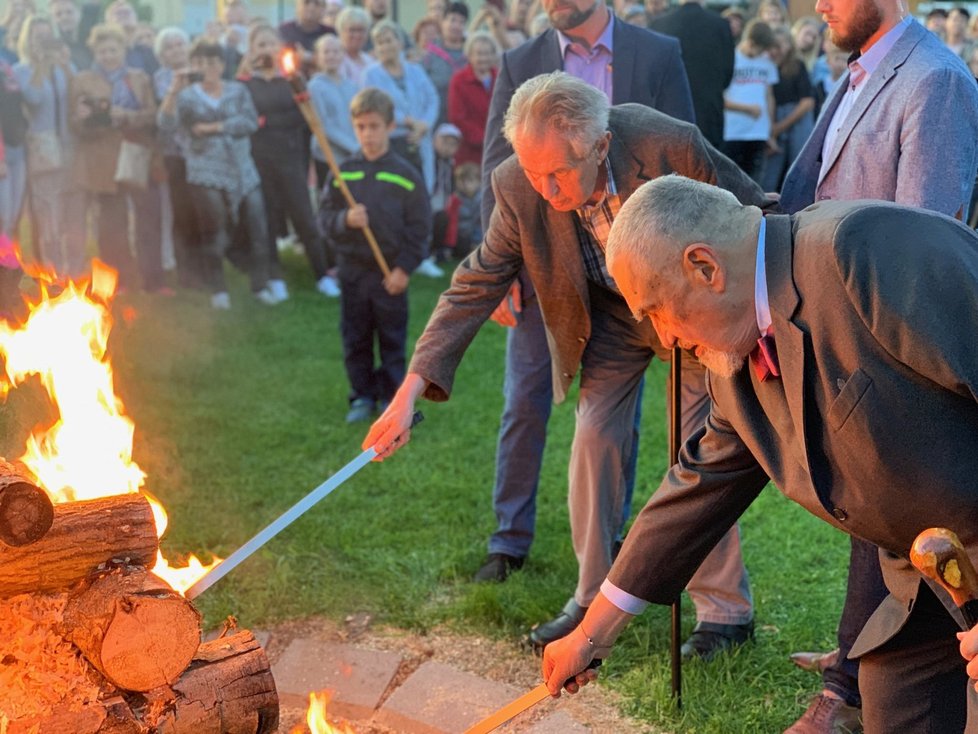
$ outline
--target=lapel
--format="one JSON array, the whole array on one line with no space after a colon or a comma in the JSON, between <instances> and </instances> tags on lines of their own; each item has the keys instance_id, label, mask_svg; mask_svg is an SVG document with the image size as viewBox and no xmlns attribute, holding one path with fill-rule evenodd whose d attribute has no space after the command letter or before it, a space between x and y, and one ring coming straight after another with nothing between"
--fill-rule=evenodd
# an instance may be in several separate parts
<instances>
[{"instance_id":1,"label":"lapel","mask_svg":"<svg viewBox=\"0 0 978 734\"><path fill-rule=\"evenodd\" d=\"M545 236L550 250L549 257L551 263L558 262L565 271L573 284L585 309L589 309L588 289L578 235L574 212L559 212L552 207L541 197L537 197L543 223Z\"/></svg>"},{"instance_id":2,"label":"lapel","mask_svg":"<svg viewBox=\"0 0 978 734\"><path fill-rule=\"evenodd\" d=\"M893 47L882 60L880 64L866 82L866 87L862 91L843 121L831 151L829 152L828 163L824 170L828 173L834 165L853 130L856 125L892 78L896 75L898 69L905 61L921 38L919 31L930 33L914 21L904 32ZM846 71L845 85L847 88L849 76Z\"/></svg>"},{"instance_id":3,"label":"lapel","mask_svg":"<svg viewBox=\"0 0 978 734\"><path fill-rule=\"evenodd\" d=\"M628 37L629 28L625 22L615 19L613 28L612 85L612 105L625 104L643 96L632 93L632 82L639 78L634 69L637 58L636 50Z\"/></svg>"},{"instance_id":4,"label":"lapel","mask_svg":"<svg viewBox=\"0 0 978 734\"><path fill-rule=\"evenodd\" d=\"M614 177L623 204L637 188L647 181L651 180L654 176L645 171L644 165L620 140L612 123L610 127L612 134L609 150L609 157Z\"/></svg>"},{"instance_id":5,"label":"lapel","mask_svg":"<svg viewBox=\"0 0 978 734\"><path fill-rule=\"evenodd\" d=\"M791 217L787 215L773 215L766 218L765 270L767 278L769 301L785 399L803 460L811 475L810 463L808 457L804 410L805 334L792 320L799 305L799 296L793 281L793 250Z\"/></svg>"},{"instance_id":6,"label":"lapel","mask_svg":"<svg viewBox=\"0 0 978 734\"><path fill-rule=\"evenodd\" d=\"M535 73L524 77L527 79L540 74L548 73L555 70L564 70L564 63L560 48L560 42L556 30L550 28L541 37L541 52L535 57L538 65Z\"/></svg>"}]
</instances>

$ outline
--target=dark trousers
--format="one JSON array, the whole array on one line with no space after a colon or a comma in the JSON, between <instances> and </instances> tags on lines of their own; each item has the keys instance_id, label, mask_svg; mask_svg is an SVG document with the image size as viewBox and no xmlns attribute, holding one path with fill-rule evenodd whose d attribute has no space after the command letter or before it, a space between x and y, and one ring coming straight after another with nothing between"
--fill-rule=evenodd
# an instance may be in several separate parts
<instances>
[{"instance_id":1,"label":"dark trousers","mask_svg":"<svg viewBox=\"0 0 978 734\"><path fill-rule=\"evenodd\" d=\"M119 283L120 287L137 288L137 263L143 289L153 292L164 285L161 246L161 210L158 186L152 184L145 189L135 189L121 190L114 194L100 193L97 197L99 207L98 226L98 239L100 256L119 273ZM130 230L129 210L131 202L133 213L136 259L134 263L129 234Z\"/></svg>"},{"instance_id":2,"label":"dark trousers","mask_svg":"<svg viewBox=\"0 0 978 734\"><path fill-rule=\"evenodd\" d=\"M341 286L341 332L343 341L345 366L351 387L350 400L362 398L389 403L406 374L406 343L408 319L408 305L407 292L394 296L387 293L382 284L382 274L374 271L350 272L341 266L339 279ZM379 351L379 366L375 366L374 351L375 335Z\"/></svg>"},{"instance_id":3,"label":"dark trousers","mask_svg":"<svg viewBox=\"0 0 978 734\"><path fill-rule=\"evenodd\" d=\"M856 639L866 623L888 594L881 571L877 546L851 536L850 562L846 597L838 629L839 654L835 663L823 672L823 686L841 697L851 706L860 706L859 681L859 660L848 660L848 655Z\"/></svg>"},{"instance_id":4,"label":"dark trousers","mask_svg":"<svg viewBox=\"0 0 978 734\"><path fill-rule=\"evenodd\" d=\"M313 211L307 182L308 158L292 151L283 151L278 156L255 156L255 163L261 178L261 185L269 227L268 243L270 247L269 258L273 277L281 277L276 240L278 222L286 218L291 221L297 235L302 243L314 275L317 280L325 275L328 267L323 239L319 232Z\"/></svg>"},{"instance_id":5,"label":"dark trousers","mask_svg":"<svg viewBox=\"0 0 978 734\"><path fill-rule=\"evenodd\" d=\"M202 246L200 251L201 271L206 285L213 292L226 291L223 269L223 258L229 251L235 227L246 234L241 238L249 243L248 250L239 250L239 256L235 263L249 274L252 291L258 291L264 287L268 279L267 252L268 231L260 188L256 187L239 202L233 202L227 192L218 189L190 184Z\"/></svg>"},{"instance_id":6,"label":"dark trousers","mask_svg":"<svg viewBox=\"0 0 978 734\"><path fill-rule=\"evenodd\" d=\"M978 730L978 723L975 691L969 683L964 661L959 654L955 633L959 629L950 615L925 583L922 583L907 623L893 638L879 648L861 657L860 682L863 704L862 717L866 734L975 734ZM966 725L970 710L971 721Z\"/></svg>"},{"instance_id":7,"label":"dark trousers","mask_svg":"<svg viewBox=\"0 0 978 734\"><path fill-rule=\"evenodd\" d=\"M203 283L200 235L192 193L186 178L186 160L179 156L166 156L164 160L168 174L168 183L172 205L173 219L173 237L179 285L191 287Z\"/></svg>"},{"instance_id":8,"label":"dark trousers","mask_svg":"<svg viewBox=\"0 0 978 734\"><path fill-rule=\"evenodd\" d=\"M764 172L766 146L768 142L763 140L753 141L734 140L736 141L724 141L722 151L749 176L760 185Z\"/></svg>"}]
</instances>

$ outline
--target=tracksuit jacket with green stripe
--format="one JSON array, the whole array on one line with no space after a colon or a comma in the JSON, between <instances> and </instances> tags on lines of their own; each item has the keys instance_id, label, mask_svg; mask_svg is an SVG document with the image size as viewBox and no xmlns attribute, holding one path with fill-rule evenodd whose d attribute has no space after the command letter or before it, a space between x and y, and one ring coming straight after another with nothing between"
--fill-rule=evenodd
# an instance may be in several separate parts
<instances>
[{"instance_id":1,"label":"tracksuit jacket with green stripe","mask_svg":"<svg viewBox=\"0 0 978 734\"><path fill-rule=\"evenodd\" d=\"M410 275L426 255L431 231L432 217L426 188L419 172L404 159L391 150L376 160L368 162L359 151L341 165L341 174L356 201L365 205L371 228L391 270L398 266ZM362 230L347 227L345 221L348 205L331 174L325 184L321 197L319 219L322 230L335 249L340 268L355 271L379 270Z\"/></svg>"}]
</instances>

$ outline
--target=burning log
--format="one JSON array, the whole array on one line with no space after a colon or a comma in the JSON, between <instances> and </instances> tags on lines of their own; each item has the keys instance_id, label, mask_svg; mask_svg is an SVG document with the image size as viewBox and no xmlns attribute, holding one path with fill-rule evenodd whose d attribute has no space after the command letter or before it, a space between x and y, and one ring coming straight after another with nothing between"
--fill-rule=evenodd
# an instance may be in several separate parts
<instances>
[{"instance_id":1,"label":"burning log","mask_svg":"<svg viewBox=\"0 0 978 734\"><path fill-rule=\"evenodd\" d=\"M134 564L152 567L158 550L158 542L151 508L144 496L137 494L126 494L82 502L55 505L52 527L43 538L29 546L15 547L0 545L0 599L27 592L42 592L65 590L95 572L99 566L114 559L127 560Z\"/></svg>"},{"instance_id":2,"label":"burning log","mask_svg":"<svg viewBox=\"0 0 978 734\"><path fill-rule=\"evenodd\" d=\"M64 620L68 637L82 652L90 663L118 688L131 691L145 691L173 683L188 666L200 642L200 615L190 602L174 591L161 579L142 568L119 568L94 580L89 587L69 601Z\"/></svg>"},{"instance_id":3,"label":"burning log","mask_svg":"<svg viewBox=\"0 0 978 734\"><path fill-rule=\"evenodd\" d=\"M33 543L45 535L51 527L54 515L53 505L49 497L26 473L9 463L0 459L0 540L11 546L21 546Z\"/></svg>"}]
</instances>

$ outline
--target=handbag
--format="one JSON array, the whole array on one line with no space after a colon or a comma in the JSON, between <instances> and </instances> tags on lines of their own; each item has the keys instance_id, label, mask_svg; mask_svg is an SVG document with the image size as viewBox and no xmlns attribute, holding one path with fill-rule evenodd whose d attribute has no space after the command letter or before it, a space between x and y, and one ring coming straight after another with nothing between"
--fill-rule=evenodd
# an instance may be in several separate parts
<instances>
[{"instance_id":1,"label":"handbag","mask_svg":"<svg viewBox=\"0 0 978 734\"><path fill-rule=\"evenodd\" d=\"M117 184L127 185L142 189L147 187L149 179L152 150L147 146L124 139L121 144L114 179Z\"/></svg>"},{"instance_id":2,"label":"handbag","mask_svg":"<svg viewBox=\"0 0 978 734\"><path fill-rule=\"evenodd\" d=\"M26 135L27 151L27 161L28 169L31 174L41 174L59 170L63 167L64 159L61 142L56 132L52 131L30 132Z\"/></svg>"}]
</instances>

